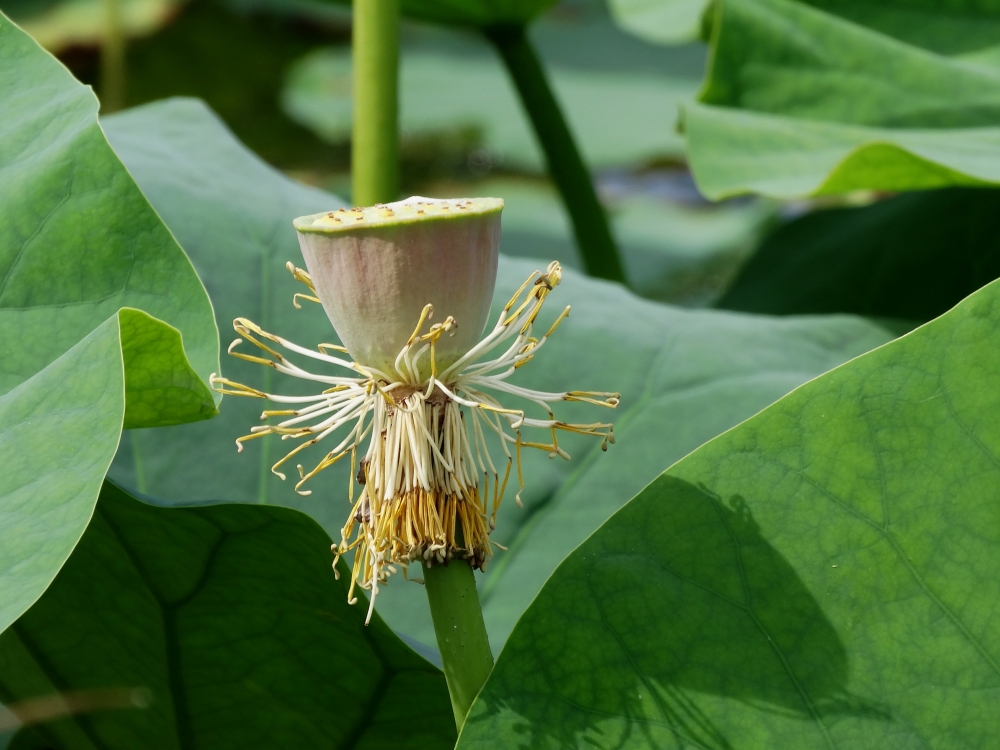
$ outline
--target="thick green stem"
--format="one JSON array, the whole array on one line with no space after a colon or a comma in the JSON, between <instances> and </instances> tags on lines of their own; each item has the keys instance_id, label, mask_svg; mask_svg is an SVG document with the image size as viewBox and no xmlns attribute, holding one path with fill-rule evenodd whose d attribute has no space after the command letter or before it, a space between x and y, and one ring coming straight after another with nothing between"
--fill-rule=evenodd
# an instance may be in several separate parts
<instances>
[{"instance_id":1,"label":"thick green stem","mask_svg":"<svg viewBox=\"0 0 1000 750\"><path fill-rule=\"evenodd\" d=\"M505 26L485 29L484 33L498 50L519 93L524 107L531 121L547 161L549 172L562 196L571 220L586 272L593 276L625 283L625 274L606 214L598 199L592 180L549 83L545 71L522 26Z\"/></svg>"},{"instance_id":2,"label":"thick green stem","mask_svg":"<svg viewBox=\"0 0 1000 750\"><path fill-rule=\"evenodd\" d=\"M122 0L103 0L104 20L104 37L101 50L100 67L100 79L101 109L103 113L110 113L124 108L125 80L125 35L122 14Z\"/></svg>"},{"instance_id":3,"label":"thick green stem","mask_svg":"<svg viewBox=\"0 0 1000 750\"><path fill-rule=\"evenodd\" d=\"M398 120L399 0L353 0L352 37L353 71L352 195L353 204L363 206L394 201L398 196Z\"/></svg>"},{"instance_id":4,"label":"thick green stem","mask_svg":"<svg viewBox=\"0 0 1000 750\"><path fill-rule=\"evenodd\" d=\"M465 561L456 559L446 565L424 566L424 580L437 639L457 726L461 730L469 708L493 667L493 660L472 569Z\"/></svg>"}]
</instances>

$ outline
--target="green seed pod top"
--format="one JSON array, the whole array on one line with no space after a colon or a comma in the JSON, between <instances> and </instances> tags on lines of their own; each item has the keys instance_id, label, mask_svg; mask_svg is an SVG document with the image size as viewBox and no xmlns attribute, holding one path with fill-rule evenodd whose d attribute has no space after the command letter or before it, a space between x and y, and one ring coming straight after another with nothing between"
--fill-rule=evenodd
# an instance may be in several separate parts
<instances>
[{"instance_id":1,"label":"green seed pod top","mask_svg":"<svg viewBox=\"0 0 1000 750\"><path fill-rule=\"evenodd\" d=\"M399 202L364 208L345 209L302 217L294 221L304 259L318 296L345 347L358 363L396 378L395 359L407 342L426 305L433 305L433 322L454 318L456 327L436 344L436 360L439 371L457 360L478 342L488 319L497 271L502 199L492 198L438 200L416 196ZM429 375L429 361L423 360L420 374Z\"/></svg>"}]
</instances>

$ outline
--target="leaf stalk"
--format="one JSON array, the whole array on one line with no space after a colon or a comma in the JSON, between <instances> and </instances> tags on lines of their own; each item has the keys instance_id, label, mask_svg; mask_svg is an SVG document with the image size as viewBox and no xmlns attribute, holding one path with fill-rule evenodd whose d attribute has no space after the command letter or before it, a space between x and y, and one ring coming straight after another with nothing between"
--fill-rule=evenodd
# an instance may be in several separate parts
<instances>
[{"instance_id":1,"label":"leaf stalk","mask_svg":"<svg viewBox=\"0 0 1000 750\"><path fill-rule=\"evenodd\" d=\"M424 581L457 727L461 731L470 706L493 668L493 661L472 568L462 560L456 559L445 565L424 566Z\"/></svg>"},{"instance_id":2,"label":"leaf stalk","mask_svg":"<svg viewBox=\"0 0 1000 750\"><path fill-rule=\"evenodd\" d=\"M352 200L355 205L366 206L397 200L399 187L398 84L399 50L399 0L353 0L352 35L353 77Z\"/></svg>"},{"instance_id":3,"label":"leaf stalk","mask_svg":"<svg viewBox=\"0 0 1000 750\"><path fill-rule=\"evenodd\" d=\"M483 32L499 53L518 91L525 110L528 115L546 159L550 175L560 193L570 218L586 272L592 276L626 284L624 268L604 209L599 200L591 177L552 89L542 64L527 35L525 27L520 25L486 27Z\"/></svg>"},{"instance_id":4,"label":"leaf stalk","mask_svg":"<svg viewBox=\"0 0 1000 750\"><path fill-rule=\"evenodd\" d=\"M126 68L125 53L125 34L122 4L123 0L102 0L104 20L104 34L100 52L100 80L101 110L102 114L109 114L124 109Z\"/></svg>"}]
</instances>

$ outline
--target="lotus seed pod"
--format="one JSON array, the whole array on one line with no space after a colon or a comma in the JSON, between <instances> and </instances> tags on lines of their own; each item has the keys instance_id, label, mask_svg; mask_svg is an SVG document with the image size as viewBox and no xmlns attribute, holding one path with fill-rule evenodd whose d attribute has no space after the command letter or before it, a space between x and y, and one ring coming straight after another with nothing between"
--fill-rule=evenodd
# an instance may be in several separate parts
<instances>
[{"instance_id":1,"label":"lotus seed pod","mask_svg":"<svg viewBox=\"0 0 1000 750\"><path fill-rule=\"evenodd\" d=\"M530 274L498 313L495 324L483 335L497 275L501 199L434 200L416 197L397 203L312 215L294 221L309 273L289 263L286 268L312 292L293 296L322 303L345 346L321 342L307 348L267 331L244 317L233 320L239 337L228 347L231 355L316 384L318 393L281 396L213 374L211 384L223 394L266 399L280 407L263 411L260 423L235 441L241 451L245 442L273 435L299 443L270 467L275 476L286 479L282 466L293 465L299 474L294 490L305 497L312 491L302 488L319 473L346 459L352 466L348 495L352 508L333 548L335 572L340 556L354 552L348 601L356 603L355 587L370 591L366 623L372 617L376 596L389 577L413 563L434 567L461 558L475 569L485 569L496 545L490 538L512 471L518 485L517 504L523 487L521 450L542 450L551 457L570 458L558 440L563 432L597 437L603 449L615 440L610 422L570 423L556 419L553 407L558 402L582 402L614 409L619 404L619 393L571 390L545 392L507 382L508 378L536 357L570 311L569 307L535 331L543 304L563 278L558 261ZM328 450L315 464L298 463L310 448L324 439ZM493 435L503 454L498 462L490 455ZM542 437L522 439L523 430L539 430ZM323 363L321 372L309 370L307 361ZM263 356L239 350L247 345L260 349Z\"/></svg>"},{"instance_id":2,"label":"lotus seed pod","mask_svg":"<svg viewBox=\"0 0 1000 750\"><path fill-rule=\"evenodd\" d=\"M302 217L294 221L303 255L318 296L339 337L356 362L387 374L394 374L397 355L407 343L427 303L433 305L433 323L453 317L457 327L437 342L435 356L439 371L456 361L478 343L487 322L497 273L502 199L492 198L438 200L416 196L397 202L365 208L345 209ZM421 377L429 376L430 359L421 361Z\"/></svg>"}]
</instances>

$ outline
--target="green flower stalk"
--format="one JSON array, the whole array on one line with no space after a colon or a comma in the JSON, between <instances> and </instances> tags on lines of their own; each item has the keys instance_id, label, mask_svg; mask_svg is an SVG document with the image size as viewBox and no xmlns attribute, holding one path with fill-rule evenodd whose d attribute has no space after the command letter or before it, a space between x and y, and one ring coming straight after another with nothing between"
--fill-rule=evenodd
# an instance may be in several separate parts
<instances>
[{"instance_id":1,"label":"green flower stalk","mask_svg":"<svg viewBox=\"0 0 1000 750\"><path fill-rule=\"evenodd\" d=\"M214 375L212 381L222 393L267 399L281 406L262 413L263 420L281 420L252 428L236 445L271 434L301 442L271 468L284 480L283 466L320 441L335 443L310 469L298 463L297 493L310 495L305 486L314 475L342 460L351 461L350 514L333 551L336 558L354 551L350 601L355 602L355 586L370 591L369 620L376 596L392 575L419 561L427 571L460 559L473 569L484 569L494 552L490 536L513 466L522 490L521 449L531 448L568 459L557 438L561 431L597 436L604 447L615 441L610 423L570 424L556 419L552 404L564 401L581 401L612 408L618 405L618 393L576 391L540 392L507 382L516 370L530 363L569 312L569 308L537 339L533 329L545 300L562 279L558 262L532 274L504 307L493 326L485 333L496 278L502 200L492 198L443 200L415 197L399 202L305 216L294 221L308 271L288 266L310 292L295 296L321 303L343 344L305 348L265 331L242 317L233 324L240 337L228 349L233 355L321 385L325 389L313 396L276 396ZM322 365L322 372L303 369L277 348ZM246 340L266 356L250 355L236 349ZM522 406L501 403L510 396L538 410L532 417ZM495 462L490 443L498 444L505 460ZM542 430L546 439L525 439L528 430ZM355 476L362 489L355 499Z\"/></svg>"}]
</instances>

